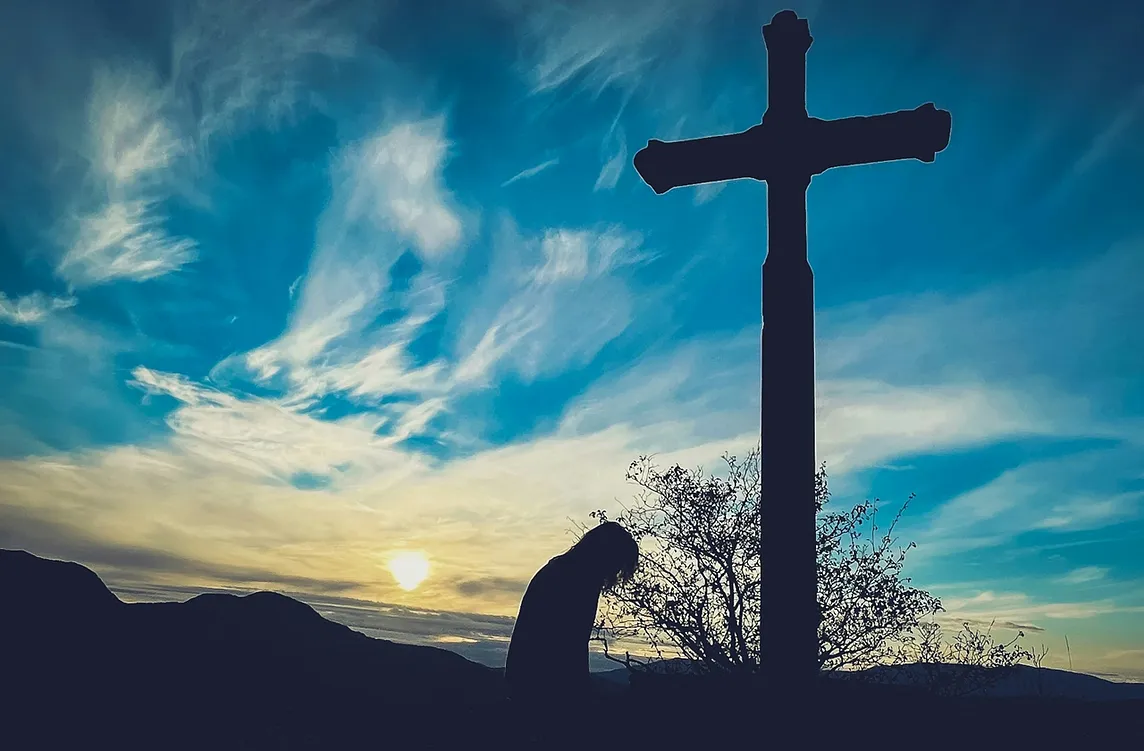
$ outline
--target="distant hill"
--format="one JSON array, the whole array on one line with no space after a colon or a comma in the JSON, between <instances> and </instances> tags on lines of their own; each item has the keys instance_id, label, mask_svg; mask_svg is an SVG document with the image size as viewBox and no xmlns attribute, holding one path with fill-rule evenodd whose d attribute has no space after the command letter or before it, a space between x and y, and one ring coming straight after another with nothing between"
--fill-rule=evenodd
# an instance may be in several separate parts
<instances>
[{"instance_id":1,"label":"distant hill","mask_svg":"<svg viewBox=\"0 0 1144 751\"><path fill-rule=\"evenodd\" d=\"M1005 671L981 695L993 698L1028 697L1043 697L1102 702L1113 701L1144 700L1144 683L1118 683L1095 676L1062 670L1024 665L1015 665L1011 670ZM862 672L879 682L895 685L908 685L921 679L926 666L920 665L879 666ZM961 666L940 666L944 670L957 669ZM981 670L961 667L962 670Z\"/></svg>"},{"instance_id":2,"label":"distant hill","mask_svg":"<svg viewBox=\"0 0 1144 751\"><path fill-rule=\"evenodd\" d=\"M993 698L1044 698L1107 702L1144 700L1144 683L1118 683L1087 674L1025 665L1019 665L999 676L979 696ZM831 676L841 680L871 680L881 685L916 686L923 681L925 665L901 665L897 666L883 666L853 673L836 673ZM628 686L630 672L625 666L616 669L594 673L597 682L614 686ZM687 663L683 660L666 660L649 664L647 669L655 673L670 673L687 672ZM941 665L941 670L980 670L957 665Z\"/></svg>"},{"instance_id":3,"label":"distant hill","mask_svg":"<svg viewBox=\"0 0 1144 751\"><path fill-rule=\"evenodd\" d=\"M100 728L184 728L186 732L234 727L252 728L259 742L325 725L334 736L339 725L358 724L365 718L378 725L379 737L394 733L384 726L420 707L447 707L480 720L482 709L503 701L503 678L495 671L446 650L374 639L327 620L304 603L268 591L249 595L203 594L182 603L124 603L111 593L95 573L78 564L44 559L23 551L0 550L0 682L4 693L3 712L34 733L75 732L88 738ZM24 749L32 746L4 743L14 724L0 721L0 748ZM442 724L415 729L424 742L449 730ZM155 748L172 747L166 740Z\"/></svg>"}]
</instances>

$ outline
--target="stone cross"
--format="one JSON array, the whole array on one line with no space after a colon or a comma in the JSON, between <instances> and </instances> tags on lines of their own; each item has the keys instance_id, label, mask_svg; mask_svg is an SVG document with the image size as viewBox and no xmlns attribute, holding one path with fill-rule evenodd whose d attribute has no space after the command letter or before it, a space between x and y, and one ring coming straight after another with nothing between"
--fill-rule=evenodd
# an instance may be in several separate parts
<instances>
[{"instance_id":1,"label":"stone cross","mask_svg":"<svg viewBox=\"0 0 1144 751\"><path fill-rule=\"evenodd\" d=\"M777 13L762 30L768 57L768 105L760 124L740 133L668 143L653 139L634 156L634 166L644 181L659 195L675 187L746 178L767 182L768 245L762 272L762 460L761 660L765 682L796 691L810 685L818 669L818 624L814 482L816 466L813 277L807 256L806 192L812 177L831 168L906 159L930 162L950 143L951 115L929 103L915 109L869 117L855 117L828 121L809 117L806 108L806 54L812 41L807 21L788 10Z\"/></svg>"}]
</instances>

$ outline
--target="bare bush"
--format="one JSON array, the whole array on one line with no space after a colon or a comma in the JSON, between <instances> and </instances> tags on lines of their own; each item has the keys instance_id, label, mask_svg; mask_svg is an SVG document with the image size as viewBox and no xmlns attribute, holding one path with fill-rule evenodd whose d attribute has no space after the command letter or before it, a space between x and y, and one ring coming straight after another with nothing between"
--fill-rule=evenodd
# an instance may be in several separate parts
<instances>
[{"instance_id":1,"label":"bare bush","mask_svg":"<svg viewBox=\"0 0 1144 751\"><path fill-rule=\"evenodd\" d=\"M939 696L960 697L981 694L1009 676L1018 665L1026 662L1039 668L1047 650L1036 652L1021 647L1017 643L1026 635L1021 630L1007 642L996 640L992 634L993 623L984 631L977 630L965 622L951 640L947 640L940 625L934 621L921 624L910 634L901 639L896 654L886 663L892 666L908 666L912 669L897 672L894 676L895 682L913 684Z\"/></svg>"},{"instance_id":2,"label":"bare bush","mask_svg":"<svg viewBox=\"0 0 1144 751\"><path fill-rule=\"evenodd\" d=\"M653 661L660 665L676 665L690 673L728 673L757 671L759 661L760 489L759 453L757 448L742 462L725 455L727 471L723 477L673 466L663 471L644 455L630 465L626 478L639 488L638 496L615 517L641 544L641 562L634 579L605 593L595 635L608 657L638 670ZM816 474L817 541L820 667L824 671L854 671L881 665L923 660L992 667L1014 664L1028 655L1012 643L1000 644L966 626L949 645L942 643L940 628L927 620L942 610L940 600L913 585L903 574L904 558L913 545L898 546L893 532L909 501L901 507L884 530L877 524L878 500L865 501L844 512L831 510L825 465ZM618 641L646 643L652 657L617 656L614 647ZM589 515L598 523L610 519L601 509ZM934 691L948 691L934 683Z\"/></svg>"}]
</instances>

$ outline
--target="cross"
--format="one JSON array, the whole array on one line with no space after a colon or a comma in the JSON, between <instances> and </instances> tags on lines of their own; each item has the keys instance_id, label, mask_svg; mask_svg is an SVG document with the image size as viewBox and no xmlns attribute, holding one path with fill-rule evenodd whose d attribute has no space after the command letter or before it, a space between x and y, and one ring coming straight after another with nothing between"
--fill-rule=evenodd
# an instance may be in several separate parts
<instances>
[{"instance_id":1,"label":"cross","mask_svg":"<svg viewBox=\"0 0 1144 751\"><path fill-rule=\"evenodd\" d=\"M797 693L810 686L818 670L818 624L814 488L815 466L815 405L813 275L807 258L806 193L812 177L832 168L907 159L929 162L950 143L951 115L929 103L915 109L874 116L826 120L809 117L806 108L806 54L812 42L807 21L789 10L778 12L762 30L768 57L768 105L760 124L740 133L667 143L653 139L634 156L634 167L657 195L682 186L746 178L767 182L768 245L762 272L762 408L761 417L763 494L761 500L761 663L766 683Z\"/></svg>"}]
</instances>

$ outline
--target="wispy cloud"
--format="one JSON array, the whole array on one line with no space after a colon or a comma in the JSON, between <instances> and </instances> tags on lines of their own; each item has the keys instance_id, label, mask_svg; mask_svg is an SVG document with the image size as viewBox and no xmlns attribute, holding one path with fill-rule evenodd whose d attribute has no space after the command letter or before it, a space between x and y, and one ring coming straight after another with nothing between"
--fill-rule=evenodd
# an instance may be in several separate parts
<instances>
[{"instance_id":1,"label":"wispy cloud","mask_svg":"<svg viewBox=\"0 0 1144 751\"><path fill-rule=\"evenodd\" d=\"M479 299L466 318L459 345L461 359L452 376L458 384L482 384L501 365L528 380L584 364L606 344L621 334L632 320L633 296L620 271L647 258L640 235L616 226L550 230L535 238L522 237L510 222L504 222L495 241L494 258Z\"/></svg>"},{"instance_id":2,"label":"wispy cloud","mask_svg":"<svg viewBox=\"0 0 1144 751\"><path fill-rule=\"evenodd\" d=\"M1087 566L1074 569L1056 580L1060 584L1085 584L1103 579L1107 574L1109 570L1107 567L1093 566Z\"/></svg>"},{"instance_id":3,"label":"wispy cloud","mask_svg":"<svg viewBox=\"0 0 1144 751\"><path fill-rule=\"evenodd\" d=\"M596 0L568 5L517 0L506 0L501 4L511 10L521 23L525 73L534 93L550 91L572 82L598 94L610 85L630 90L659 58L674 51L671 42L693 34L696 26L718 11L722 3L664 0L628 5Z\"/></svg>"},{"instance_id":4,"label":"wispy cloud","mask_svg":"<svg viewBox=\"0 0 1144 751\"><path fill-rule=\"evenodd\" d=\"M1128 100L1111 121L1093 139L1088 148L1076 161L1073 165L1070 176L1072 180L1077 179L1114 151L1119 141L1128 133L1129 129L1144 113L1144 86L1139 86L1128 95Z\"/></svg>"},{"instance_id":5,"label":"wispy cloud","mask_svg":"<svg viewBox=\"0 0 1144 751\"><path fill-rule=\"evenodd\" d=\"M412 240L423 256L435 256L456 246L461 236L461 220L450 205L451 199L442 186L440 173L445 161L449 144L444 138L444 117L438 117L396 125L347 155L353 162L350 192L345 207L347 220L383 221L392 229Z\"/></svg>"},{"instance_id":6,"label":"wispy cloud","mask_svg":"<svg viewBox=\"0 0 1144 751\"><path fill-rule=\"evenodd\" d=\"M168 230L169 201L194 193L193 185L211 163L213 146L218 139L258 122L272 125L295 110L309 95L302 81L316 62L347 59L354 53L361 30L345 12L337 12L327 1L296 3L272 11L256 3L202 0L177 8L172 19L172 69L164 76L145 64L122 65L96 60L88 65L93 71L79 156L87 165L87 178L77 192L73 187L62 196L59 234L65 246L56 271L75 289L118 280L148 280L173 272L196 260L201 252L197 240Z\"/></svg>"},{"instance_id":7,"label":"wispy cloud","mask_svg":"<svg viewBox=\"0 0 1144 751\"><path fill-rule=\"evenodd\" d=\"M1129 520L1137 517L1143 505L1144 492L1110 494L1108 495L1095 495L1087 493L1077 493L1075 497L1054 505L1048 511L1049 515L1034 524L1037 529L1068 531L1100 529L1119 521Z\"/></svg>"},{"instance_id":8,"label":"wispy cloud","mask_svg":"<svg viewBox=\"0 0 1144 751\"><path fill-rule=\"evenodd\" d=\"M285 333L273 341L219 365L216 377L234 376L237 369L251 373L259 382L282 385L296 402L338 392L371 399L402 393L433 394L441 365L414 367L404 349L421 328L444 308L446 283L434 270L463 239L463 219L440 177L448 154L442 117L388 123L372 136L346 148L333 168L334 197L318 221L317 244L306 276L294 285L296 305ZM407 246L415 249L425 267L403 290L391 289L391 271ZM388 327L369 326L388 306L403 312L400 319Z\"/></svg>"},{"instance_id":9,"label":"wispy cloud","mask_svg":"<svg viewBox=\"0 0 1144 751\"><path fill-rule=\"evenodd\" d=\"M36 324L43 321L54 312L70 308L76 304L76 299L70 296L66 297L53 297L37 291L14 299L0 291L0 322L26 326Z\"/></svg>"},{"instance_id":10,"label":"wispy cloud","mask_svg":"<svg viewBox=\"0 0 1144 751\"><path fill-rule=\"evenodd\" d=\"M176 134L176 125L169 116L170 96L154 74L144 68L126 67L115 69L102 66L94 71L88 107L88 122L94 170L112 187L123 187L155 177L158 172L172 165L188 146Z\"/></svg>"},{"instance_id":11,"label":"wispy cloud","mask_svg":"<svg viewBox=\"0 0 1144 751\"><path fill-rule=\"evenodd\" d=\"M1144 302L1132 281L1144 275L1144 257L1139 239L1118 242L1102 254L1071 263L1037 269L957 294L931 292L867 301L824 311L818 316L818 330L835 344L817 358L819 371L832 377L859 374L896 383L911 380L917 384L972 380L979 382L1017 384L1021 389L1036 388L1051 375L1057 388L1072 391L1084 384L1084 400L1097 407L1102 387L1136 371L1139 358L1124 353L1144 351L1144 329L1122 324L1144 316Z\"/></svg>"},{"instance_id":12,"label":"wispy cloud","mask_svg":"<svg viewBox=\"0 0 1144 751\"><path fill-rule=\"evenodd\" d=\"M395 450L396 436L378 436L378 431L387 420L386 416L366 414L330 420L302 412L278 400L240 397L199 385L182 376L137 368L130 383L151 397L168 395L180 404L166 418L173 432L173 445L180 454L195 457L215 466L255 477L261 476L288 483L294 475L303 474L332 478L336 485L348 484L364 475L371 478L382 472L401 473L417 460Z\"/></svg>"},{"instance_id":13,"label":"wispy cloud","mask_svg":"<svg viewBox=\"0 0 1144 751\"><path fill-rule=\"evenodd\" d=\"M967 598L943 598L943 604L947 611L946 617L953 620L972 619L979 622L987 622L994 619L1017 624L1051 620L1076 620L1089 619L1113 613L1131 613L1144 612L1144 606L1125 605L1110 599L1064 602L1040 602L1023 593L984 591Z\"/></svg>"},{"instance_id":14,"label":"wispy cloud","mask_svg":"<svg viewBox=\"0 0 1144 751\"><path fill-rule=\"evenodd\" d=\"M95 69L88 104L87 150L92 169L91 178L96 187L90 196L76 196L73 200L97 206L64 223L64 235L72 237L56 271L74 287L85 287L117 279L146 280L174 271L198 257L194 240L167 235L162 203L168 195L162 184L168 178L167 171L186 152L189 144L176 133L177 124L170 115L170 93L149 70L133 67L110 68L101 64Z\"/></svg>"},{"instance_id":15,"label":"wispy cloud","mask_svg":"<svg viewBox=\"0 0 1144 751\"><path fill-rule=\"evenodd\" d=\"M727 14L742 10L726 0L653 0L641 3L617 3L599 0L571 3L550 3L537 0L499 0L517 26L520 60L517 70L533 95L553 99L584 94L597 99L607 92L618 97L612 131L616 131L625 113L639 106L653 118L655 136L669 140L720 133L744 88L741 81L712 84L708 64L718 53L713 49L711 29ZM643 143L630 145L609 138L595 190L612 189L630 164L628 154ZM733 90L738 97L724 96Z\"/></svg>"},{"instance_id":16,"label":"wispy cloud","mask_svg":"<svg viewBox=\"0 0 1144 751\"><path fill-rule=\"evenodd\" d=\"M658 2L652 7L644 6L637 15L614 10L615 6L606 4L579 5L574 8L535 3L526 10L527 41L532 49L527 71L534 92L538 93L555 88L580 75L584 75L593 87L601 88L621 78L633 78L646 63L646 50L657 32L668 26L669 20L663 15L664 5Z\"/></svg>"},{"instance_id":17,"label":"wispy cloud","mask_svg":"<svg viewBox=\"0 0 1144 751\"><path fill-rule=\"evenodd\" d=\"M272 8L250 0L200 0L177 10L171 44L173 65L170 86L188 120L199 148L209 152L215 140L235 134L255 123L274 125L294 114L300 106L320 106L310 76L325 64L349 61L363 49L363 40L384 3L373 7L322 0L308 0Z\"/></svg>"},{"instance_id":18,"label":"wispy cloud","mask_svg":"<svg viewBox=\"0 0 1144 751\"><path fill-rule=\"evenodd\" d=\"M155 200L137 200L109 203L97 213L79 217L75 240L58 265L57 272L74 287L79 288L121 279L143 281L165 275L197 259L197 243L191 239L172 237L162 228L166 218L157 210Z\"/></svg>"},{"instance_id":19,"label":"wispy cloud","mask_svg":"<svg viewBox=\"0 0 1144 751\"><path fill-rule=\"evenodd\" d=\"M535 176L559 163L559 158L552 158L536 165L525 169L517 173L503 183L500 187L506 187L519 181L528 179Z\"/></svg>"},{"instance_id":20,"label":"wispy cloud","mask_svg":"<svg viewBox=\"0 0 1144 751\"><path fill-rule=\"evenodd\" d=\"M1108 448L1096 449L1050 460L1027 462L1005 472L981 486L946 501L930 514L918 538L919 553L926 558L1005 544L1021 535L1035 531L1058 533L1096 530L1139 517L1144 508L1144 494L1116 492L1116 478L1124 477L1124 470L1138 462L1139 448L1131 444L1120 444Z\"/></svg>"},{"instance_id":21,"label":"wispy cloud","mask_svg":"<svg viewBox=\"0 0 1144 751\"><path fill-rule=\"evenodd\" d=\"M697 339L668 352L644 358L629 369L594 385L567 409L560 429L573 435L601 429L608 425L625 424L642 429L650 450L671 450L719 439L728 444L713 455L732 449L741 453L757 444L759 391L758 331L752 327L735 335ZM818 386L817 431L819 460L827 463L833 482L844 483L847 474L902 457L986 444L1017 435L1056 434L1054 423L1043 416L1039 403L1002 388L991 388L973 383L936 388L895 386L877 380L822 379ZM820 343L820 350L829 350L837 343L829 339Z\"/></svg>"},{"instance_id":22,"label":"wispy cloud","mask_svg":"<svg viewBox=\"0 0 1144 751\"><path fill-rule=\"evenodd\" d=\"M58 308L37 321L27 333L32 343L21 346L18 358L0 351L0 390L5 397L0 403L0 450L5 455L51 455L81 447L96 446L111 442L142 439L143 430L135 396L124 391L123 380L127 374L116 365L146 349L152 356L163 351L140 336L100 323L82 315L83 306Z\"/></svg>"},{"instance_id":23,"label":"wispy cloud","mask_svg":"<svg viewBox=\"0 0 1144 751\"><path fill-rule=\"evenodd\" d=\"M728 183L708 183L697 186L694 191L694 200L695 205L702 205L710 202L722 192Z\"/></svg>"},{"instance_id":24,"label":"wispy cloud","mask_svg":"<svg viewBox=\"0 0 1144 751\"><path fill-rule=\"evenodd\" d=\"M1006 438L1034 435L1055 435L1057 430L1052 420L1030 399L1015 391L971 383L934 387L897 386L874 380L829 379L819 383L817 413L819 457L839 473L873 466L896 457L936 453L958 447L980 446Z\"/></svg>"},{"instance_id":25,"label":"wispy cloud","mask_svg":"<svg viewBox=\"0 0 1144 751\"><path fill-rule=\"evenodd\" d=\"M627 146L622 130L615 129L605 141L605 150L611 145L611 152L602 167L594 187L594 191L611 190L615 188L624 170L629 167Z\"/></svg>"}]
</instances>

